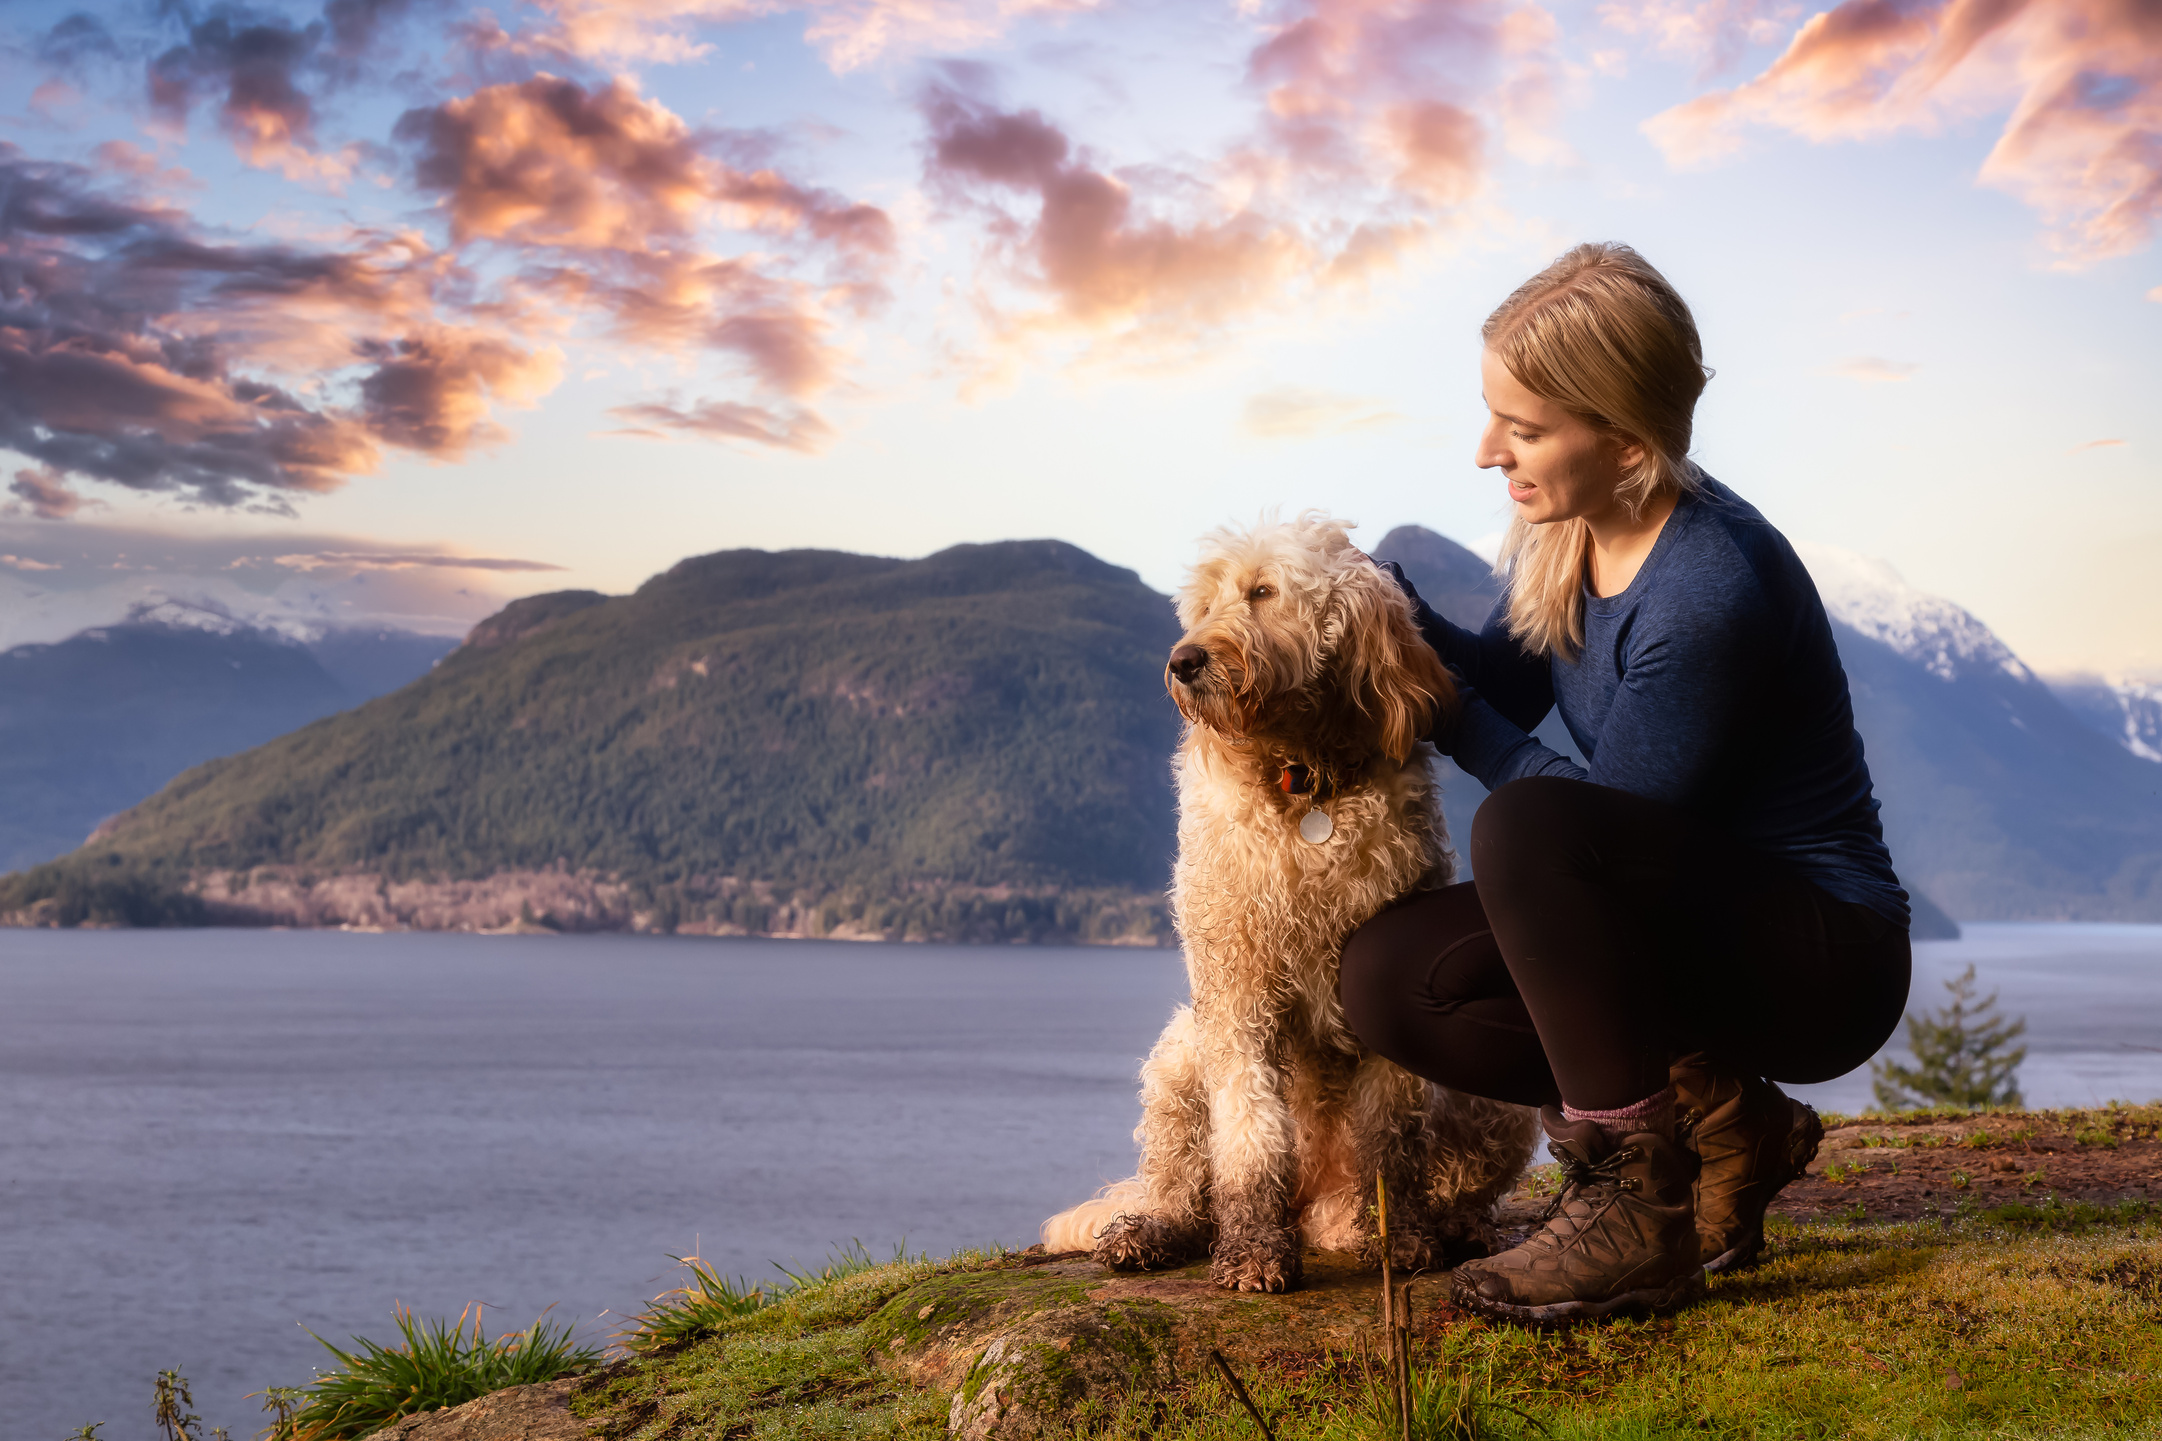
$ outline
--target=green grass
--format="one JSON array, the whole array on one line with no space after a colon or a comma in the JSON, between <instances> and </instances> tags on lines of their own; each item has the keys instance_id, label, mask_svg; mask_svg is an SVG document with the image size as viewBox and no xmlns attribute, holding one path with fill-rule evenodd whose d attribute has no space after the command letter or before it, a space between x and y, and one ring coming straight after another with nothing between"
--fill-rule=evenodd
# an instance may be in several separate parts
<instances>
[{"instance_id":1,"label":"green grass","mask_svg":"<svg viewBox=\"0 0 2162 1441\"><path fill-rule=\"evenodd\" d=\"M673 1257L688 1273L683 1283L657 1296L645 1311L638 1314L617 1338L627 1351L640 1354L675 1346L750 1315L792 1294L879 1268L881 1264L855 1239L831 1254L823 1267L796 1272L774 1262L784 1282L757 1287L743 1278L723 1278L697 1257ZM898 1247L892 1264L908 1264L905 1247Z\"/></svg>"},{"instance_id":2,"label":"green grass","mask_svg":"<svg viewBox=\"0 0 2162 1441\"><path fill-rule=\"evenodd\" d=\"M1678 1316L1545 1333L1466 1322L1419 1346L1421 1437L1579 1438L2016 1438L2162 1435L2162 1223L2149 1205L2095 1206L2044 1200L1901 1225L1774 1221L1771 1260L1751 1273L1715 1280L1709 1301ZM611 1414L610 1441L701 1437L932 1438L944 1435L948 1397L915 1389L879 1364L870 1318L900 1291L934 1274L986 1269L996 1258L974 1253L942 1262L903 1260L800 1286L697 1337L617 1363L575 1403L582 1414ZM1376 1441L1395 1434L1381 1394L1358 1356L1332 1355L1240 1370L1280 1441ZM1077 1430L1112 1441L1227 1441L1259 1435L1213 1370L1186 1367L1181 1389L1077 1417Z\"/></svg>"},{"instance_id":3,"label":"green grass","mask_svg":"<svg viewBox=\"0 0 2162 1441\"><path fill-rule=\"evenodd\" d=\"M394 1320L403 1342L386 1345L356 1336L350 1351L316 1337L340 1365L300 1391L297 1410L280 1409L280 1423L273 1427L273 1441L334 1441L369 1436L404 1415L455 1405L507 1387L548 1381L589 1370L601 1360L599 1351L573 1343L571 1327L538 1319L528 1329L489 1340L483 1334L481 1314L472 1307L455 1322L421 1320L400 1306Z\"/></svg>"}]
</instances>

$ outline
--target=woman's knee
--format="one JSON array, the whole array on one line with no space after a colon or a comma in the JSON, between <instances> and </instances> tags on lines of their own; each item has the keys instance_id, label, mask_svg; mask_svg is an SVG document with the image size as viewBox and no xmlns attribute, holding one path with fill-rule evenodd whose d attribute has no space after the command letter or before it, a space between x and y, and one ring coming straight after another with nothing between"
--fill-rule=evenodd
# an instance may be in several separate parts
<instances>
[{"instance_id":1,"label":"woman's knee","mask_svg":"<svg viewBox=\"0 0 2162 1441\"><path fill-rule=\"evenodd\" d=\"M1535 776L1508 782L1489 795L1474 814L1470 846L1472 867L1482 887L1502 883L1533 868L1552 865L1558 858L1573 854L1591 829L1591 794L1601 789L1588 782L1561 777Z\"/></svg>"},{"instance_id":2,"label":"woman's knee","mask_svg":"<svg viewBox=\"0 0 2162 1441\"><path fill-rule=\"evenodd\" d=\"M1493 977L1475 973L1475 956L1464 948L1467 941L1483 938L1491 952L1491 937L1476 887L1468 882L1410 895L1355 930L1341 952L1338 991L1347 1023L1363 1044L1402 1065L1406 1053L1422 1046L1422 1019L1447 1008L1457 988L1473 991ZM1506 976L1495 954L1491 968Z\"/></svg>"}]
</instances>

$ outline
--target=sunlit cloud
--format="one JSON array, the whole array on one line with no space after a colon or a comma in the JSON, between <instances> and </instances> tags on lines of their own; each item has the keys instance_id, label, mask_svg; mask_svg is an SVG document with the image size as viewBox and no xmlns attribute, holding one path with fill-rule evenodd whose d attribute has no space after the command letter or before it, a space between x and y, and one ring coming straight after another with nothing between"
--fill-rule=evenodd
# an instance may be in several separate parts
<instances>
[{"instance_id":1,"label":"sunlit cloud","mask_svg":"<svg viewBox=\"0 0 2162 1441\"><path fill-rule=\"evenodd\" d=\"M1832 374L1863 383L1880 383L1901 382L1912 379L1922 368L1919 363L1893 361L1878 357L1862 356L1841 360L1832 367Z\"/></svg>"},{"instance_id":2,"label":"sunlit cloud","mask_svg":"<svg viewBox=\"0 0 2162 1441\"><path fill-rule=\"evenodd\" d=\"M2072 447L2068 454L2076 454L2099 449L2118 447L2124 446L2127 442L2121 438L2105 438L2090 441Z\"/></svg>"},{"instance_id":3,"label":"sunlit cloud","mask_svg":"<svg viewBox=\"0 0 2162 1441\"><path fill-rule=\"evenodd\" d=\"M324 570L407 570L419 568L505 572L552 572L565 570L563 566L542 562L511 558L462 556L430 552L382 552L341 550L281 554L272 558L272 563L284 569L305 572ZM227 568L238 568L247 562L234 560Z\"/></svg>"},{"instance_id":4,"label":"sunlit cloud","mask_svg":"<svg viewBox=\"0 0 2162 1441\"><path fill-rule=\"evenodd\" d=\"M32 160L0 141L0 247L15 277L0 301L0 443L53 472L88 477L138 490L175 492L211 505L282 504L281 495L327 492L377 467L384 444L449 460L502 436L488 419L489 401L527 405L555 381L556 359L506 338L500 315L481 331L443 315L438 290L456 268L416 237L353 230L345 248L222 243L169 203L142 197L82 166Z\"/></svg>"},{"instance_id":5,"label":"sunlit cloud","mask_svg":"<svg viewBox=\"0 0 2162 1441\"><path fill-rule=\"evenodd\" d=\"M247 164L279 170L289 179L341 184L353 176L367 153L361 144L322 147L317 134L318 107L312 90L348 77L375 47L385 27L409 8L412 0L328 0L319 19L305 25L233 4L218 4L191 16L186 10L166 11L186 17L185 38L154 56L146 70L147 97L153 111L176 127L184 127L199 102L213 104L221 129Z\"/></svg>"},{"instance_id":6,"label":"sunlit cloud","mask_svg":"<svg viewBox=\"0 0 2162 1441\"><path fill-rule=\"evenodd\" d=\"M861 316L885 299L882 275L895 249L895 229L883 210L789 178L772 168L731 164L723 155L733 137L696 130L623 78L597 87L543 73L518 83L493 86L401 117L395 133L415 151L414 177L421 189L438 196L456 245L493 244L517 256L526 293L562 312L599 314L617 339L650 350L721 356L737 363L755 390L801 403L833 384L844 356L832 339L838 316ZM797 451L827 431L823 421L805 413L790 424L741 426L724 433ZM761 250L724 256L706 248L705 229L720 224L759 239ZM686 423L672 427L687 433L722 434L721 429ZM722 414L731 406L766 408L732 398L715 402Z\"/></svg>"},{"instance_id":7,"label":"sunlit cloud","mask_svg":"<svg viewBox=\"0 0 2162 1441\"><path fill-rule=\"evenodd\" d=\"M1751 126L1783 129L1815 142L1873 140L1904 131L1935 133L1956 120L2010 111L1977 178L2022 199L2042 215L2052 247L2071 266L2130 252L2149 242L2162 209L2162 20L2149 0L1944 0L1915 4L1849 0L1803 23L1780 58L1742 86L1707 94L1653 117L1643 127L1675 165L1702 165L1736 153Z\"/></svg>"},{"instance_id":8,"label":"sunlit cloud","mask_svg":"<svg viewBox=\"0 0 2162 1441\"><path fill-rule=\"evenodd\" d=\"M26 513L43 520L65 520L73 516L89 502L66 485L63 476L55 470L42 467L17 471L7 489L17 500L6 507L7 512L17 514Z\"/></svg>"},{"instance_id":9,"label":"sunlit cloud","mask_svg":"<svg viewBox=\"0 0 2162 1441\"><path fill-rule=\"evenodd\" d=\"M1242 413L1242 428L1247 434L1264 439L1304 439L1391 424L1404 419L1401 415L1376 402L1364 398L1293 386L1279 386L1256 394L1249 399Z\"/></svg>"},{"instance_id":10,"label":"sunlit cloud","mask_svg":"<svg viewBox=\"0 0 2162 1441\"><path fill-rule=\"evenodd\" d=\"M793 12L805 17L803 37L836 73L845 73L882 60L930 52L951 52L998 39L1018 20L1031 16L1093 10L1098 0L796 0L538 0L538 6L554 23L524 43L540 50L611 63L680 64L706 57L714 46L699 37L701 29Z\"/></svg>"},{"instance_id":11,"label":"sunlit cloud","mask_svg":"<svg viewBox=\"0 0 2162 1441\"><path fill-rule=\"evenodd\" d=\"M1564 153L1552 139L1556 34L1552 17L1536 5L1414 3L1410 0L1309 0L1269 13L1246 59L1245 88L1256 102L1251 130L1216 154L1118 164L1041 108L1003 104L983 71L952 68L920 98L929 133L927 176L931 193L977 221L982 244L972 300L993 368L1055 336L1079 339L1089 360L1159 364L1196 354L1235 325L1310 302L1345 284L1362 284L1462 225L1484 201L1493 165L1503 152L1543 161Z\"/></svg>"},{"instance_id":12,"label":"sunlit cloud","mask_svg":"<svg viewBox=\"0 0 2162 1441\"><path fill-rule=\"evenodd\" d=\"M1647 40L1658 53L1699 63L1702 74L1714 74L1734 66L1747 48L1775 43L1784 38L1803 8L1793 0L1606 0L1596 10L1601 23L1617 31Z\"/></svg>"},{"instance_id":13,"label":"sunlit cloud","mask_svg":"<svg viewBox=\"0 0 2162 1441\"><path fill-rule=\"evenodd\" d=\"M609 434L653 439L692 438L720 441L745 441L761 446L814 454L831 441L832 428L816 414L796 407L771 408L735 402L709 400L685 406L655 402L638 403L613 408L610 413L627 424Z\"/></svg>"}]
</instances>

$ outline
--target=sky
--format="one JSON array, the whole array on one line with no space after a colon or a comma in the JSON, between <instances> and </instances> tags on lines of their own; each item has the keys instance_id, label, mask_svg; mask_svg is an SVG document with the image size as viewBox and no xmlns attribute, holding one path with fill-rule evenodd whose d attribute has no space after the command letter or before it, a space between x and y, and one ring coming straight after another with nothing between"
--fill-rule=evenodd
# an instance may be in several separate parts
<instances>
[{"instance_id":1,"label":"sky","mask_svg":"<svg viewBox=\"0 0 2162 1441\"><path fill-rule=\"evenodd\" d=\"M2039 671L2162 676L2162 9L2145 0L1602 0L1544 5L1496 0L615 0L8 4L0 8L0 644L52 639L167 593L245 614L457 632L510 597L573 586L622 593L689 553L815 546L913 557L963 542L1052 535L1171 588L1210 527L1313 505L1361 522L1366 542L1405 522L1477 544L1504 524L1501 479L1476 468L1478 323L1512 288L1579 240L1630 242L1692 303L1715 376L1698 410L1694 457L1796 540L1888 560L1910 583L1968 606Z\"/></svg>"}]
</instances>

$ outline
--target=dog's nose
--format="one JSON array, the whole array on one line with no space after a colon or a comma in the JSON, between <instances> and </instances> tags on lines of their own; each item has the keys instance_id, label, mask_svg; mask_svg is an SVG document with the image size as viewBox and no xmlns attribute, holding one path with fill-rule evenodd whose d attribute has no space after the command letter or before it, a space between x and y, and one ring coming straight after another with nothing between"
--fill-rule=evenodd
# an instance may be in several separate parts
<instances>
[{"instance_id":1,"label":"dog's nose","mask_svg":"<svg viewBox=\"0 0 2162 1441\"><path fill-rule=\"evenodd\" d=\"M1190 684L1208 664L1208 652L1201 646L1194 644L1182 644L1174 649L1169 658L1168 666L1172 674L1180 683Z\"/></svg>"}]
</instances>

